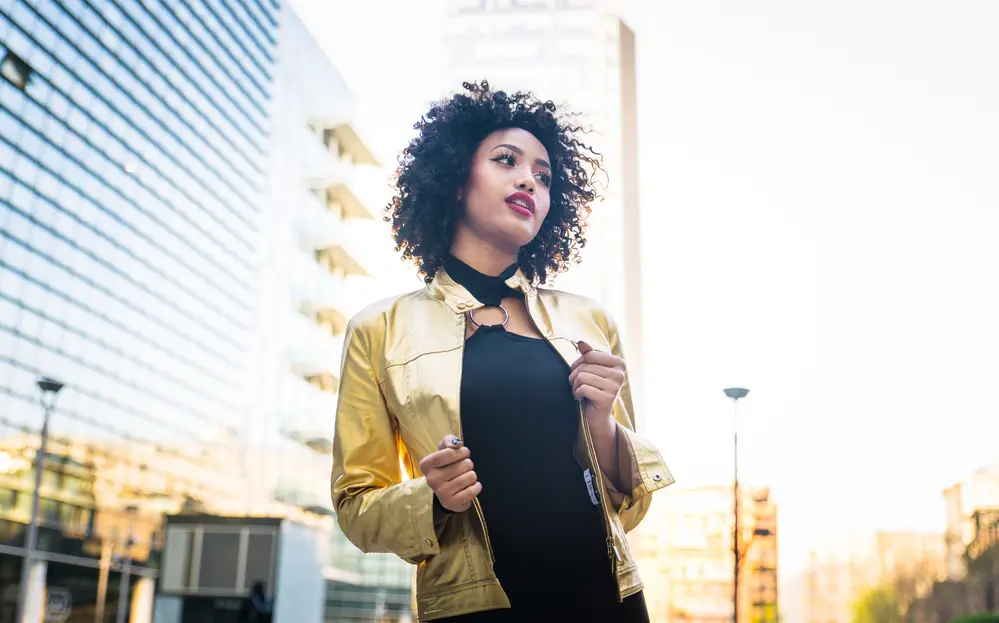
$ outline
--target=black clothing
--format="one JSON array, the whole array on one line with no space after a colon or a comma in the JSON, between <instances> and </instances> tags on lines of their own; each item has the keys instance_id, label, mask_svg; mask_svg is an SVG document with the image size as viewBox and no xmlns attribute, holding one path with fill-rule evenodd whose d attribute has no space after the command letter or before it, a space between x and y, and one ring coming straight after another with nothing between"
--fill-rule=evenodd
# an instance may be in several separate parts
<instances>
[{"instance_id":1,"label":"black clothing","mask_svg":"<svg viewBox=\"0 0 999 623\"><path fill-rule=\"evenodd\" d=\"M643 595L638 594L620 601L608 554L604 520L572 452L580 426L579 410L570 386L568 365L544 339L513 334L500 325L480 327L465 343L460 402L463 441L470 450L474 468L483 488L479 496L495 558L495 571L513 607L443 619L455 623L484 623L548 621L605 621L611 623L649 622ZM499 277L486 276L452 258L445 262L447 273L484 304L482 296L510 289L501 282L516 270L515 266Z\"/></svg>"},{"instance_id":2,"label":"black clothing","mask_svg":"<svg viewBox=\"0 0 999 623\"><path fill-rule=\"evenodd\" d=\"M517 265L512 265L497 277L484 275L451 255L444 258L443 265L448 274L454 281L467 289L472 296L485 305L498 306L503 298L522 298L524 293L509 286L504 282L516 273Z\"/></svg>"}]
</instances>

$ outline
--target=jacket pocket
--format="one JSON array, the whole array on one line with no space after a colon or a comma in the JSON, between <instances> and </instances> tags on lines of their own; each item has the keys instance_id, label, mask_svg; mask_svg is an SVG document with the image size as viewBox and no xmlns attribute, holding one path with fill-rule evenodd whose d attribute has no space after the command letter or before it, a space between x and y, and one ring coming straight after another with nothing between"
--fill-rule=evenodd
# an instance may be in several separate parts
<instances>
[{"instance_id":1,"label":"jacket pocket","mask_svg":"<svg viewBox=\"0 0 999 623\"><path fill-rule=\"evenodd\" d=\"M475 571L478 566L473 558L473 551L478 547L474 541L470 529L469 511L450 516L439 537L440 553L429 557L417 567L417 587L434 590L455 586L478 579Z\"/></svg>"}]
</instances>

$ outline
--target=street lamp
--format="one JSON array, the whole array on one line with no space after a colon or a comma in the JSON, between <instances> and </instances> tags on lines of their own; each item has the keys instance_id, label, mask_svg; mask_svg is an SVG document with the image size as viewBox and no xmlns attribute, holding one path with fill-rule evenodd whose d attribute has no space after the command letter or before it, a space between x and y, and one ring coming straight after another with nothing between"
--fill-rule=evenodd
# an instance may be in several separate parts
<instances>
[{"instance_id":1,"label":"street lamp","mask_svg":"<svg viewBox=\"0 0 999 623\"><path fill-rule=\"evenodd\" d=\"M130 602L128 597L130 588L130 576L132 560L131 556L131 552L134 542L134 519L139 508L130 505L125 508L126 515L128 516L128 534L125 547L125 555L121 571L116 623L125 623L126 619L126 613Z\"/></svg>"},{"instance_id":2,"label":"street lamp","mask_svg":"<svg viewBox=\"0 0 999 623\"><path fill-rule=\"evenodd\" d=\"M47 450L48 432L50 417L58 394L65 385L48 377L42 377L36 382L41 394L41 402L44 411L43 424L41 431L39 447L35 455L34 476L34 483L30 521L28 527L27 539L22 564L16 622L23 623L26 610L26 604L28 593L30 571L37 543L38 527L38 516L40 500L39 493Z\"/></svg>"},{"instance_id":3,"label":"street lamp","mask_svg":"<svg viewBox=\"0 0 999 623\"><path fill-rule=\"evenodd\" d=\"M734 448L734 488L733 493L734 519L733 542L734 565L733 572L734 576L733 599L733 623L739 623L738 613L739 609L739 574L741 562L740 541L739 479L738 472L738 401L749 394L749 389L743 388L730 388L723 390L726 396L733 400L734 408L733 430Z\"/></svg>"}]
</instances>

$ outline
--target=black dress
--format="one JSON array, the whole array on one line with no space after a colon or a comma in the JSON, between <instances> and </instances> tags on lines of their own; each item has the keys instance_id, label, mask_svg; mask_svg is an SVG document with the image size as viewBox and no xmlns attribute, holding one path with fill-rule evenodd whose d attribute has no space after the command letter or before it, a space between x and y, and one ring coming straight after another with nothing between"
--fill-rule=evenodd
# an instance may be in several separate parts
<instances>
[{"instance_id":1,"label":"black dress","mask_svg":"<svg viewBox=\"0 0 999 623\"><path fill-rule=\"evenodd\" d=\"M483 488L479 496L493 549L497 576L513 607L446 618L452 623L483 623L553 621L649 622L642 593L620 600L606 546L606 534L599 506L587 487L584 472L572 454L580 424L577 405L568 379L569 366L544 339L521 336L507 331L501 326L479 328L465 343L460 403L464 443L470 450L474 468ZM483 303L517 294L502 283L515 268L498 277L485 276L451 257L444 265L450 276Z\"/></svg>"}]
</instances>

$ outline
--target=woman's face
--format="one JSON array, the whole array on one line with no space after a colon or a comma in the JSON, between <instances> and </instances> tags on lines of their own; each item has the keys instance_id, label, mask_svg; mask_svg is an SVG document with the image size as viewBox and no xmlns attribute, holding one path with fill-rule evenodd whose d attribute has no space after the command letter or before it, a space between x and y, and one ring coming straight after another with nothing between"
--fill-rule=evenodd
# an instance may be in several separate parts
<instances>
[{"instance_id":1,"label":"woman's face","mask_svg":"<svg viewBox=\"0 0 999 623\"><path fill-rule=\"evenodd\" d=\"M550 203L551 165L547 150L534 135L524 129L510 128L493 132L479 145L475 153L467 182L459 193L464 210L460 226L468 229L477 238L514 254L534 239L549 211Z\"/></svg>"}]
</instances>

